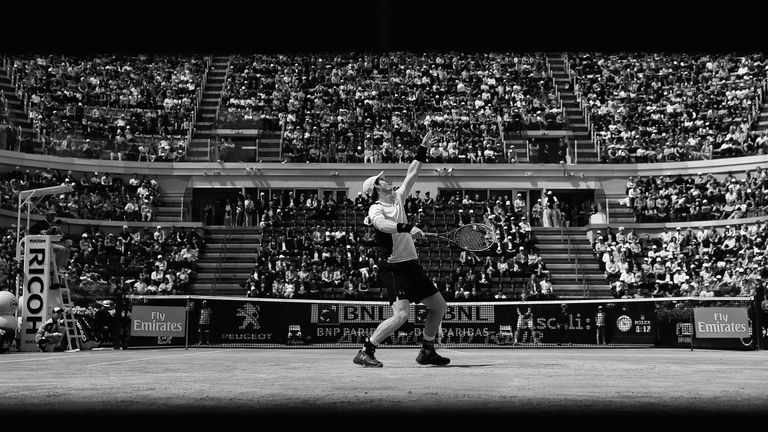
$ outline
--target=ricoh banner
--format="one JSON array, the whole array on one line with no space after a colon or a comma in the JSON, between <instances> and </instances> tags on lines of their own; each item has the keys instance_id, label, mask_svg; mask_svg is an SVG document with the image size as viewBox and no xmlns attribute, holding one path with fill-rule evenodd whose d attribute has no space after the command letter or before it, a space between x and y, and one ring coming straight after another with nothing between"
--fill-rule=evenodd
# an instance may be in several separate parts
<instances>
[{"instance_id":1,"label":"ricoh banner","mask_svg":"<svg viewBox=\"0 0 768 432\"><path fill-rule=\"evenodd\" d=\"M55 306L50 288L51 284L51 243L50 236L40 235L27 235L24 239L24 265L23 294L20 300L22 321L21 326L21 351L38 351L34 340L35 336L38 330L50 316L51 309Z\"/></svg>"}]
</instances>

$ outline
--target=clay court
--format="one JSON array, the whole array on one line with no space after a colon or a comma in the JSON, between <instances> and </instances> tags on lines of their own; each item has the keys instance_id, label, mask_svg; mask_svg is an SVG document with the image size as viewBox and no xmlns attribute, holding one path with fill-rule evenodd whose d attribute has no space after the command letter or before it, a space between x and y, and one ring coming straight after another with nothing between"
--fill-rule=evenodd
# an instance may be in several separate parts
<instances>
[{"instance_id":1,"label":"clay court","mask_svg":"<svg viewBox=\"0 0 768 432\"><path fill-rule=\"evenodd\" d=\"M414 363L415 348L385 348L376 353L386 366L380 369L365 369L351 363L355 349L288 349L174 348L119 351L108 350L61 353L13 353L0 356L0 367L8 378L1 384L3 413L46 412L57 406L86 415L137 414L133 421L153 415L219 413L234 415L263 416L294 414L332 416L338 414L351 418L373 412L415 415L425 411L447 416L469 414L510 416L554 413L576 415L678 415L682 413L760 415L768 409L768 375L765 371L767 351L726 351L674 349L441 349L453 362L447 367L425 367Z\"/></svg>"}]
</instances>

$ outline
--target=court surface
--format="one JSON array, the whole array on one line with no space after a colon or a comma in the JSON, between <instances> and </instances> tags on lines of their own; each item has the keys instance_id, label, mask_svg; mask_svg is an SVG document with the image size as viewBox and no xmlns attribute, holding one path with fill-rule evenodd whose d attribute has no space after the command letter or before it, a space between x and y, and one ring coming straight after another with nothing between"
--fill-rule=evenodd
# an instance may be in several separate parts
<instances>
[{"instance_id":1,"label":"court surface","mask_svg":"<svg viewBox=\"0 0 768 432\"><path fill-rule=\"evenodd\" d=\"M506 416L588 415L593 416L696 415L723 414L742 416L760 416L768 410L768 352L671 349L439 349L453 361L447 368L416 365L417 348L381 348L376 353L385 366L379 369L364 368L351 363L357 349L293 349L179 348L119 351L108 350L61 353L7 353L0 356L0 368L5 378L0 385L0 411L7 413L71 410L83 416L120 414L134 416L177 415L189 418L206 413L255 416L296 415L353 418L373 413L420 416L425 412L446 418L459 415Z\"/></svg>"}]
</instances>

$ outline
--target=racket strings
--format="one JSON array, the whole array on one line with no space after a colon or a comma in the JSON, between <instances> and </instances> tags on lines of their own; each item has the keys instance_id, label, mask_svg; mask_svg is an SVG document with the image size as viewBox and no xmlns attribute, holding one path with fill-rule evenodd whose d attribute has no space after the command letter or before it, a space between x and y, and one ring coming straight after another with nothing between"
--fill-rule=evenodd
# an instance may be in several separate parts
<instances>
[{"instance_id":1,"label":"racket strings","mask_svg":"<svg viewBox=\"0 0 768 432\"><path fill-rule=\"evenodd\" d=\"M462 247L471 250L484 250L491 246L495 241L495 233L482 226L476 225L469 225L464 227L463 227L456 232L455 239L456 243Z\"/></svg>"}]
</instances>

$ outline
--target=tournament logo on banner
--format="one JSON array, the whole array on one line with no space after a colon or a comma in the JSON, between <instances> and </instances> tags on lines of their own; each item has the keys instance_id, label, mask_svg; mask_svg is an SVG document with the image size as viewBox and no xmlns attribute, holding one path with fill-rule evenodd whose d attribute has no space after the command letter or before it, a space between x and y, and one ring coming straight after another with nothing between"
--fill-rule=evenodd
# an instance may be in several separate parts
<instances>
[{"instance_id":1,"label":"tournament logo on banner","mask_svg":"<svg viewBox=\"0 0 768 432\"><path fill-rule=\"evenodd\" d=\"M38 235L27 235L24 240L24 286L22 308L21 351L37 351L34 339L36 334L39 329L49 317L48 305L50 284L51 246L50 236Z\"/></svg>"},{"instance_id":2,"label":"tournament logo on banner","mask_svg":"<svg viewBox=\"0 0 768 432\"><path fill-rule=\"evenodd\" d=\"M142 306L136 305L132 307L131 320L131 326L130 331L132 336L185 337L186 312L186 307L152 306Z\"/></svg>"},{"instance_id":3,"label":"tournament logo on banner","mask_svg":"<svg viewBox=\"0 0 768 432\"><path fill-rule=\"evenodd\" d=\"M694 308L695 334L696 338L745 338L750 336L750 325L746 308L712 307L703 307L701 308Z\"/></svg>"}]
</instances>

